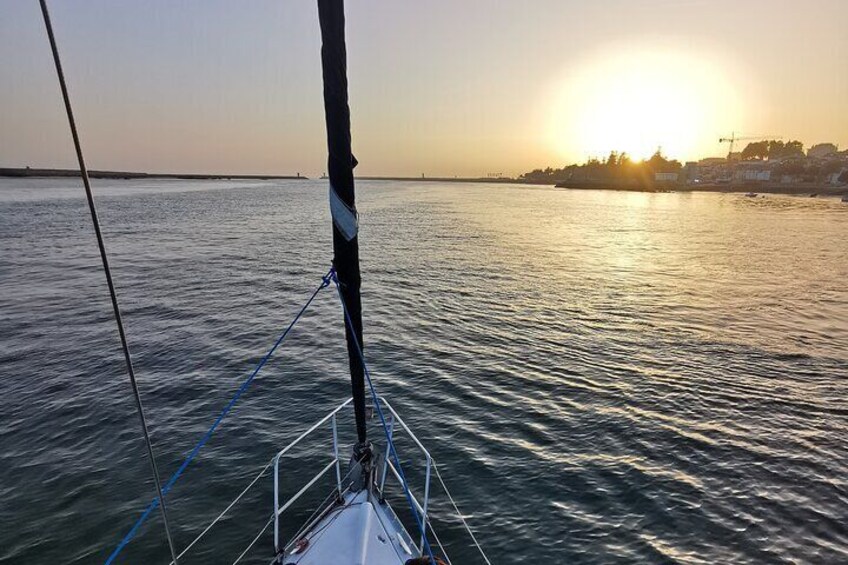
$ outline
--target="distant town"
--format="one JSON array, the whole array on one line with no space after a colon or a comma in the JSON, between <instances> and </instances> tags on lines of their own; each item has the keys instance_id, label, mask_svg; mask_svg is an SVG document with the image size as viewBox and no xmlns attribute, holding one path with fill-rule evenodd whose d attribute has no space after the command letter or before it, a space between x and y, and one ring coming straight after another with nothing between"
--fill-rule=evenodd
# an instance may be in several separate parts
<instances>
[{"instance_id":1,"label":"distant town","mask_svg":"<svg viewBox=\"0 0 848 565\"><path fill-rule=\"evenodd\" d=\"M714 157L682 163L664 156L660 149L648 160L632 160L624 153L611 152L605 160L591 159L585 163L570 165L559 169L551 168L533 170L518 177L517 181L538 184L551 184L566 188L601 188L650 191L679 190L755 191L766 192L825 194L848 194L848 150L841 150L833 143L818 143L805 150L803 143L795 140L784 142L780 140L766 139L750 142L741 151L733 152L733 142L738 140L732 137L726 140L732 143L727 157Z\"/></svg>"},{"instance_id":2,"label":"distant town","mask_svg":"<svg viewBox=\"0 0 848 565\"><path fill-rule=\"evenodd\" d=\"M762 140L750 142L740 151L733 151L733 144L738 138L724 139L732 144L727 157L711 157L683 163L667 157L659 149L647 160L633 160L625 153L612 152L604 159L593 158L582 164L574 164L559 168L538 169L513 177L497 173L490 173L480 177L417 176L413 177L359 176L358 180L512 183L525 184L554 185L560 188L626 190L660 192L674 190L740 192L769 192L774 193L848 196L848 150L841 150L833 143L817 143L806 149L801 141ZM92 178L124 179L243 180L278 180L282 179L309 180L301 174L287 175L167 174L101 170L88 172ZM79 177L79 171L72 169L23 168L0 168L0 177Z\"/></svg>"}]
</instances>

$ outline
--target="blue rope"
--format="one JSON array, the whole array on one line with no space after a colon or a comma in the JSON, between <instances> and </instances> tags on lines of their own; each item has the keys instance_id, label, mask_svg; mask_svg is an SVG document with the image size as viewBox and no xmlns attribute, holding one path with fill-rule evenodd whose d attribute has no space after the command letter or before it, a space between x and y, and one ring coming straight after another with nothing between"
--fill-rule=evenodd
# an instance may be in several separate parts
<instances>
[{"instance_id":1,"label":"blue rope","mask_svg":"<svg viewBox=\"0 0 848 565\"><path fill-rule=\"evenodd\" d=\"M364 355L358 339L354 339L357 351L363 365L364 371L377 412L386 437L389 454L393 458L402 482L402 486L413 516L421 533L425 548L430 560L431 565L436 565L435 558L426 534L426 526L422 521L415 507L409 487L384 416L375 387L374 387ZM330 270L329 276L336 285L337 293L341 302L347 324L351 332L356 335L353 324L341 291L341 286L334 269Z\"/></svg>"},{"instance_id":2,"label":"blue rope","mask_svg":"<svg viewBox=\"0 0 848 565\"><path fill-rule=\"evenodd\" d=\"M245 380L214 422L162 489L162 496L167 494L188 466L211 437L213 433L273 354L282 343L321 290L328 287L334 275L332 268L327 274L322 277L322 282L308 300L274 344L257 365L249 377ZM105 562L105 565L111 565L123 549L133 538L142 524L146 521L152 512L158 506L159 500L157 496L148 506L133 526L116 547Z\"/></svg>"}]
</instances>

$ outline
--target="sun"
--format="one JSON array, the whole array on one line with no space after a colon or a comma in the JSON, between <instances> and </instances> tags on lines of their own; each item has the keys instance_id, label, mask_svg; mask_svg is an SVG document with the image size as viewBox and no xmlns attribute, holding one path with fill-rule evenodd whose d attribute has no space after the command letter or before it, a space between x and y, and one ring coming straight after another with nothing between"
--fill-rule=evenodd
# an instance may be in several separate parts
<instances>
[{"instance_id":1,"label":"sun","mask_svg":"<svg viewBox=\"0 0 848 565\"><path fill-rule=\"evenodd\" d=\"M558 87L554 99L549 135L551 144L559 157L577 160L593 157L602 158L612 151L625 152L634 159L648 158L661 146L663 154L682 159L696 158L714 150L718 134L731 124L738 123L742 114L741 101L726 73L705 59L691 55L665 51L642 51L635 53L619 52L598 57L575 72L570 72Z\"/></svg>"}]
</instances>

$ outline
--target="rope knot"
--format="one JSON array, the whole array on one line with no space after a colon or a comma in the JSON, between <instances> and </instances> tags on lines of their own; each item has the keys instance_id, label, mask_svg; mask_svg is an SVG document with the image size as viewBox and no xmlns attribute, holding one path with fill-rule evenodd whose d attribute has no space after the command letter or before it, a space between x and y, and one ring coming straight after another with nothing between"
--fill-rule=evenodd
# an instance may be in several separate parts
<instances>
[{"instance_id":1,"label":"rope knot","mask_svg":"<svg viewBox=\"0 0 848 565\"><path fill-rule=\"evenodd\" d=\"M321 289L328 287L332 281L336 280L335 269L331 268L327 273L327 274L322 277L322 282Z\"/></svg>"}]
</instances>

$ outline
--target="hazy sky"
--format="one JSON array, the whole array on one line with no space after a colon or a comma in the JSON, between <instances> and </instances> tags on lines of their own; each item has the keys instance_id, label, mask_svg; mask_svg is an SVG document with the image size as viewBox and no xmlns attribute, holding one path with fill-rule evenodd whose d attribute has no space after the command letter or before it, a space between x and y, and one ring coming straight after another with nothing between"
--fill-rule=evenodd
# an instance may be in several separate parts
<instances>
[{"instance_id":1,"label":"hazy sky","mask_svg":"<svg viewBox=\"0 0 848 565\"><path fill-rule=\"evenodd\" d=\"M359 174L450 175L514 174L541 166L559 166L618 148L639 156L660 145L671 155L682 159L726 153L717 138L732 131L797 138L808 144L827 140L848 148L848 0L511 0L347 0L348 44L354 151L360 162ZM51 12L90 168L175 172L300 173L315 175L326 170L317 9L314 0L232 1L50 0ZM75 166L75 161L37 0L1 0L0 11L0 166Z\"/></svg>"}]
</instances>

